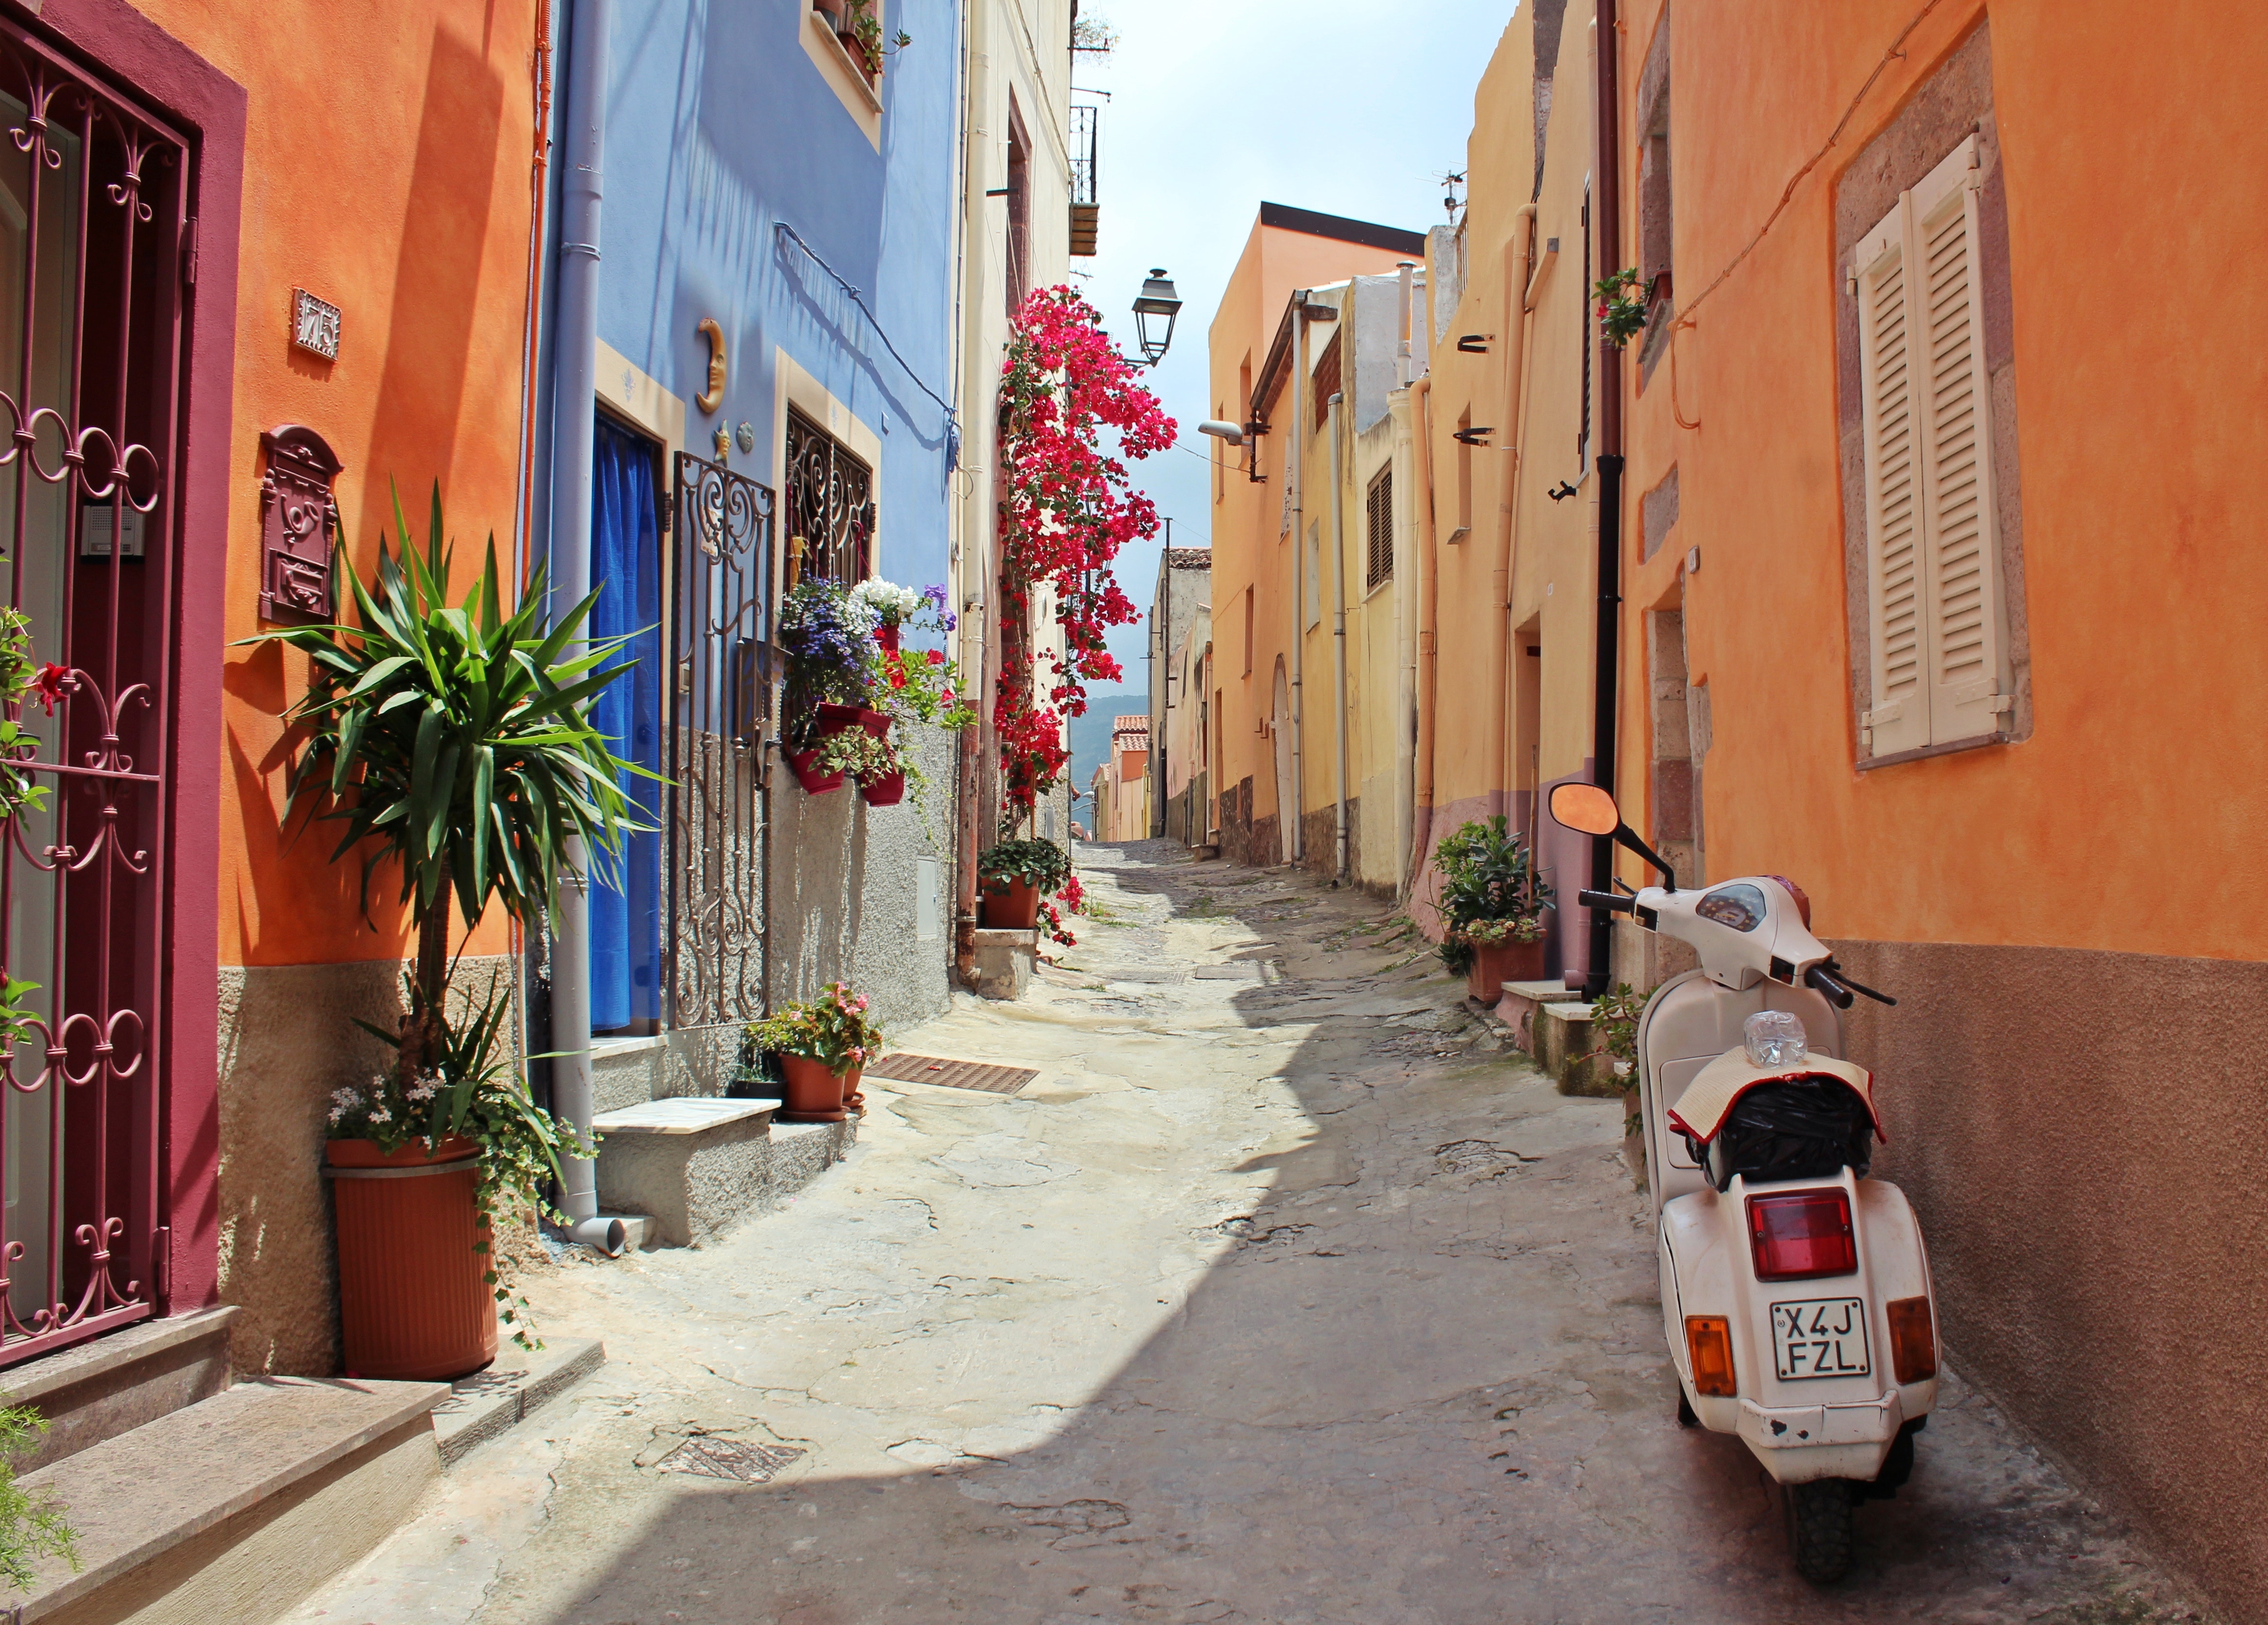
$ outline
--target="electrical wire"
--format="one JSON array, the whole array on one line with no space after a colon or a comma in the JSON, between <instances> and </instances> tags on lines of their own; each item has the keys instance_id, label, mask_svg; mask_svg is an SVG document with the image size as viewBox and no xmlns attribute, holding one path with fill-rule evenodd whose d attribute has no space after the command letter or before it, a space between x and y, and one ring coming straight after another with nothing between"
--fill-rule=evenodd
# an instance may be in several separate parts
<instances>
[{"instance_id":1,"label":"electrical wire","mask_svg":"<svg viewBox=\"0 0 2268 1625\"><path fill-rule=\"evenodd\" d=\"M899 352L877 316L866 304L859 289L844 277L786 221L775 221L776 233L792 241L841 287L866 318L889 354L897 361L910 380L946 414L946 429L952 444L950 463L957 463L960 432L956 410L924 381L909 361Z\"/></svg>"}]
</instances>

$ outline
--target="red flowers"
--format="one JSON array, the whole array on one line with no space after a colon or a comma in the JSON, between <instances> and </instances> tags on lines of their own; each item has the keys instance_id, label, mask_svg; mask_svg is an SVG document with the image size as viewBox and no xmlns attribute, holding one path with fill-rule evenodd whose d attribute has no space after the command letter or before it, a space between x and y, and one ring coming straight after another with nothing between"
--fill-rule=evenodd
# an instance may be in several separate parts
<instances>
[{"instance_id":1,"label":"red flowers","mask_svg":"<svg viewBox=\"0 0 2268 1625\"><path fill-rule=\"evenodd\" d=\"M54 705L66 695L70 669L53 662L44 664L33 680L33 687L39 698L45 714L53 715Z\"/></svg>"},{"instance_id":2,"label":"red flowers","mask_svg":"<svg viewBox=\"0 0 2268 1625\"><path fill-rule=\"evenodd\" d=\"M1069 757L1062 742L1061 718L1085 713L1086 682L1116 682L1123 673L1106 643L1108 628L1138 621L1140 611L1119 587L1108 567L1126 542L1156 535L1159 517L1150 498L1130 488L1124 463L1101 452L1101 430L1116 430L1119 451L1138 461L1174 443L1178 428L1102 329L1099 314L1071 288L1059 285L1029 294L1014 320L1001 388L999 462L1005 485L999 513L1004 638L995 710L1009 803L1026 809L1059 781ZM1037 704L1029 622L1035 586L1050 587L1064 648L1048 654L1053 677L1044 708Z\"/></svg>"}]
</instances>

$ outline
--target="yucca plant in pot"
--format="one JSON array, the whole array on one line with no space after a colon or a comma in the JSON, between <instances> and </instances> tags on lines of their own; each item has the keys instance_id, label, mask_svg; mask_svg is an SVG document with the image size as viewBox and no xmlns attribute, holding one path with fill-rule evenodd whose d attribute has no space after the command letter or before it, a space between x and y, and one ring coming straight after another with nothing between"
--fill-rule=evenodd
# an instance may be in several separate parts
<instances>
[{"instance_id":1,"label":"yucca plant in pot","mask_svg":"<svg viewBox=\"0 0 2268 1625\"><path fill-rule=\"evenodd\" d=\"M1543 976L1546 961L1544 912L1552 906L1553 889L1536 871L1524 836L1508 832L1507 820L1500 815L1486 821L1470 821L1437 844L1433 859L1440 883L1436 903L1446 929L1441 955L1451 969L1467 971L1470 995L1494 1003L1505 981L1537 979Z\"/></svg>"},{"instance_id":2,"label":"yucca plant in pot","mask_svg":"<svg viewBox=\"0 0 2268 1625\"><path fill-rule=\"evenodd\" d=\"M510 1055L504 992L453 1022L447 1007L452 906L469 935L492 902L528 932L543 930L578 844L603 864L637 824L621 780L642 769L616 758L588 716L593 701L630 663L608 664L622 639L569 652L598 596L595 591L546 627L547 582L540 572L509 612L493 541L462 600L451 601L452 561L437 484L422 553L395 502L395 547L380 543L374 590L364 586L341 547L335 578L351 587L355 622L294 628L250 641L287 643L312 657L310 687L285 718L298 728L286 815L342 826L334 861L361 853L361 902L367 919L372 883L387 865L399 866L401 899L416 927L416 952L397 1032L392 1067L365 1087L335 1096L328 1162L339 1190L339 1267L347 1368L364 1376L421 1379L464 1374L495 1357L499 1286L489 1251L496 1208L539 1209L561 1156L589 1156L570 1131L534 1104Z\"/></svg>"}]
</instances>

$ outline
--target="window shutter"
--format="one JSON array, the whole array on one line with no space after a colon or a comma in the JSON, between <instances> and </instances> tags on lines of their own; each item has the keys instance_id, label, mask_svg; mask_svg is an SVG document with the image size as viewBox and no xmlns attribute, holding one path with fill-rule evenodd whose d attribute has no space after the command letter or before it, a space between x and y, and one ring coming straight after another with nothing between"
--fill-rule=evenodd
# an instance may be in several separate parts
<instances>
[{"instance_id":1,"label":"window shutter","mask_svg":"<svg viewBox=\"0 0 2268 1625\"><path fill-rule=\"evenodd\" d=\"M1918 285L1917 339L1926 358L1922 469L1927 547L1926 606L1929 626L1931 742L1942 743L1994 733L2006 707L2004 611L1990 454L1989 385L1984 369L1975 142L1967 139L1911 194L1911 235Z\"/></svg>"},{"instance_id":2,"label":"window shutter","mask_svg":"<svg viewBox=\"0 0 2268 1625\"><path fill-rule=\"evenodd\" d=\"M1922 595L1922 496L1918 475L1910 312L1911 283L1903 228L1905 203L1901 203L1859 247L1857 271L1871 660L1871 704L1864 716L1874 756L1922 747L1930 739Z\"/></svg>"},{"instance_id":3,"label":"window shutter","mask_svg":"<svg viewBox=\"0 0 2268 1625\"><path fill-rule=\"evenodd\" d=\"M1855 277L1859 314L1872 680L1866 718L1869 755L1876 757L1993 734L2007 706L2005 612L1990 462L1989 393L1984 362L1974 137L1969 138L1911 192L1858 247Z\"/></svg>"}]
</instances>

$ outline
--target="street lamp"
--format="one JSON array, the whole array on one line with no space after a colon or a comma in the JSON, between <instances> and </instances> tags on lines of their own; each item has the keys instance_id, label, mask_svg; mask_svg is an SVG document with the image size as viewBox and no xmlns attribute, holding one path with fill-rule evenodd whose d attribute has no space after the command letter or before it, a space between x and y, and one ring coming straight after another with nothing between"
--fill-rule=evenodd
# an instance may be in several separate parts
<instances>
[{"instance_id":1,"label":"street lamp","mask_svg":"<svg viewBox=\"0 0 2268 1625\"><path fill-rule=\"evenodd\" d=\"M1156 366L1168 350L1181 303L1173 284L1163 268L1153 268L1132 308L1137 318L1139 345L1146 365Z\"/></svg>"}]
</instances>

